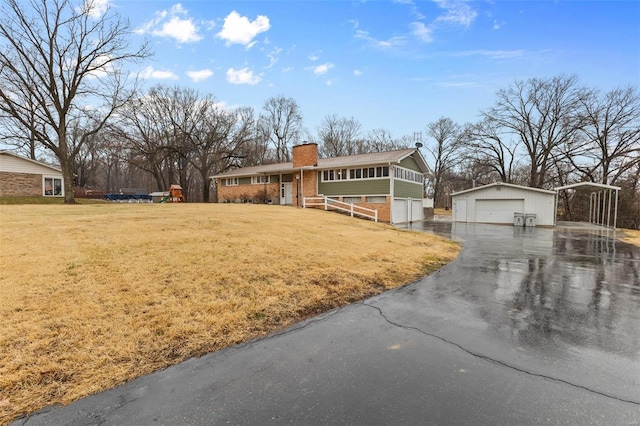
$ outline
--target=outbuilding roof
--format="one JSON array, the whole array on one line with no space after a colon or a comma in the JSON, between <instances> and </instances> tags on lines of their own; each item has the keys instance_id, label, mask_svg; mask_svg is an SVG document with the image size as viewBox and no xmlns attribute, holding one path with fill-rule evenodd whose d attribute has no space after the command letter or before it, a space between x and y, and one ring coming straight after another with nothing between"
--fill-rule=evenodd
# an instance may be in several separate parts
<instances>
[{"instance_id":1,"label":"outbuilding roof","mask_svg":"<svg viewBox=\"0 0 640 426\"><path fill-rule=\"evenodd\" d=\"M571 189L582 190L588 190L596 192L602 190L617 190L617 191L621 190L621 187L604 184L592 182L580 182L572 184L558 187L555 188L556 191Z\"/></svg>"},{"instance_id":2,"label":"outbuilding roof","mask_svg":"<svg viewBox=\"0 0 640 426\"><path fill-rule=\"evenodd\" d=\"M415 148L408 149L344 156L328 158L319 158L317 166L306 166L302 169L326 169L359 166L375 165L389 163L398 163L408 157L412 156L423 172L427 172L429 168L419 151ZM292 162L266 165L247 167L237 169L210 177L214 178L220 178L257 175L265 174L292 173L294 170Z\"/></svg>"},{"instance_id":3,"label":"outbuilding roof","mask_svg":"<svg viewBox=\"0 0 640 426\"><path fill-rule=\"evenodd\" d=\"M556 194L556 191L542 189L506 183L500 182L490 184L481 186L457 192L450 194L453 196L487 189L493 187L506 187L524 190L543 193L548 194Z\"/></svg>"}]
</instances>

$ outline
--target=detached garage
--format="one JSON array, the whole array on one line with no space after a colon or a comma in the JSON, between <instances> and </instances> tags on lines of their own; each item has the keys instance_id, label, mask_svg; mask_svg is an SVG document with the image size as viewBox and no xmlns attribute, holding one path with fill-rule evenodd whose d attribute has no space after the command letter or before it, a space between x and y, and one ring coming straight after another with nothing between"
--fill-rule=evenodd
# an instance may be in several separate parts
<instances>
[{"instance_id":1,"label":"detached garage","mask_svg":"<svg viewBox=\"0 0 640 426\"><path fill-rule=\"evenodd\" d=\"M555 206L556 192L547 190L503 183L496 183L474 188L452 194L453 220L457 222L469 222L503 224L514 224L514 217L517 213L531 217L535 216L535 224L543 226L555 226Z\"/></svg>"}]
</instances>

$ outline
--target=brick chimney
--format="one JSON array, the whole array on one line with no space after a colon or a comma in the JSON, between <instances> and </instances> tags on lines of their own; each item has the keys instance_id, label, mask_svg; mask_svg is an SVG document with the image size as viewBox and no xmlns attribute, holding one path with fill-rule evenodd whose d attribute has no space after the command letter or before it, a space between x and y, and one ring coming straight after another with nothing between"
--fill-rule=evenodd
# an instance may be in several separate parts
<instances>
[{"instance_id":1,"label":"brick chimney","mask_svg":"<svg viewBox=\"0 0 640 426\"><path fill-rule=\"evenodd\" d=\"M318 161L318 145L315 143L306 143L308 144L297 145L292 148L293 162L293 167L296 168L308 166L316 166Z\"/></svg>"}]
</instances>

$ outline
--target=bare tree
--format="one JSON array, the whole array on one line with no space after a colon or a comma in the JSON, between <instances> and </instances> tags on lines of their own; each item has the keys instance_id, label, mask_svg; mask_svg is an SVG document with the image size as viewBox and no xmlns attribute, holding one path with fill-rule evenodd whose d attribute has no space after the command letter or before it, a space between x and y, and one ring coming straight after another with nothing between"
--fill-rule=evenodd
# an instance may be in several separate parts
<instances>
[{"instance_id":1,"label":"bare tree","mask_svg":"<svg viewBox=\"0 0 640 426\"><path fill-rule=\"evenodd\" d=\"M29 134L42 145L53 152L59 161L65 181L65 203L74 203L73 176L73 162L80 149L91 137L102 129L115 112L124 105L131 95L125 72L122 68L125 63L140 60L150 55L145 44L134 50L129 49L128 40L131 33L129 24L109 8L101 15L95 0L79 5L69 0L4 0L0 25L0 109L14 124L25 128L24 134ZM69 144L69 127L83 128L84 132L73 147Z\"/></svg>"},{"instance_id":2,"label":"bare tree","mask_svg":"<svg viewBox=\"0 0 640 426\"><path fill-rule=\"evenodd\" d=\"M272 144L276 151L276 158L278 162L290 161L290 150L292 145L298 138L302 124L302 114L296 101L292 98L285 98L282 94L268 99L263 106L264 112L260 118L260 125L267 133Z\"/></svg>"},{"instance_id":3,"label":"bare tree","mask_svg":"<svg viewBox=\"0 0 640 426\"><path fill-rule=\"evenodd\" d=\"M195 132L190 135L190 139L194 152L191 158L191 163L200 173L202 188L202 199L205 203L210 201L210 193L211 181L208 177L214 174L224 172L233 167L238 166L244 154L243 148L254 136L254 125L253 108L242 108L235 110L227 110L215 105L209 105L209 110Z\"/></svg>"},{"instance_id":4,"label":"bare tree","mask_svg":"<svg viewBox=\"0 0 640 426\"><path fill-rule=\"evenodd\" d=\"M461 150L462 146L460 142L461 132L461 127L449 118L443 117L436 121L429 123L427 127L427 135L433 139L433 143L428 143L425 147L428 153L427 160L430 164L432 179L431 185L433 192L434 203L439 206L446 205L445 195L443 189L446 183L446 178L451 172L462 160Z\"/></svg>"},{"instance_id":5,"label":"bare tree","mask_svg":"<svg viewBox=\"0 0 640 426\"><path fill-rule=\"evenodd\" d=\"M482 113L483 119L488 122L501 133L509 133L520 140L528 158L529 166L529 186L543 188L546 183L546 174L552 163L552 156L560 154L560 148L574 136L580 124L576 113L583 90L577 84L576 76L560 76L547 79L532 78L526 81L517 81L509 87L498 92L495 105Z\"/></svg>"},{"instance_id":6,"label":"bare tree","mask_svg":"<svg viewBox=\"0 0 640 426\"><path fill-rule=\"evenodd\" d=\"M462 142L466 149L467 156L476 164L485 166L496 172L502 182L511 183L516 157L518 142L511 139L509 134L501 134L499 129L494 121L486 119L478 123L466 125L462 137Z\"/></svg>"},{"instance_id":7,"label":"bare tree","mask_svg":"<svg viewBox=\"0 0 640 426\"><path fill-rule=\"evenodd\" d=\"M591 181L607 184L613 184L627 172L635 167L640 161L640 95L636 88L629 87L613 90L602 95L599 91L594 90L587 93L580 98L580 127L574 138L567 140L565 153L568 160L578 172L585 176Z\"/></svg>"},{"instance_id":8,"label":"bare tree","mask_svg":"<svg viewBox=\"0 0 640 426\"><path fill-rule=\"evenodd\" d=\"M353 118L340 117L336 114L332 114L325 117L318 129L318 134L321 141L320 154L326 157L332 157L359 154L362 148L359 137L361 125L358 121Z\"/></svg>"}]
</instances>

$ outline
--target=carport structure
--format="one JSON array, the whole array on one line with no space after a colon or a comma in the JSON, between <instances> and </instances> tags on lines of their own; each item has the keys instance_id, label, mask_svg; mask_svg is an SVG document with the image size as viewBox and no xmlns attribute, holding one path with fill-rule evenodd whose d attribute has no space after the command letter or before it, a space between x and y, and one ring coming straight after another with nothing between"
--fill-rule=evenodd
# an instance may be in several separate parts
<instances>
[{"instance_id":1,"label":"carport structure","mask_svg":"<svg viewBox=\"0 0 640 426\"><path fill-rule=\"evenodd\" d=\"M589 215L588 222L594 224L602 226L616 228L617 222L618 198L621 187L591 182L581 182L573 184L557 187L555 189L558 193L563 190L586 191L590 191ZM559 197L556 197L556 207L555 209L557 217L558 205L558 201ZM613 201L613 224L611 224L612 203Z\"/></svg>"}]
</instances>

